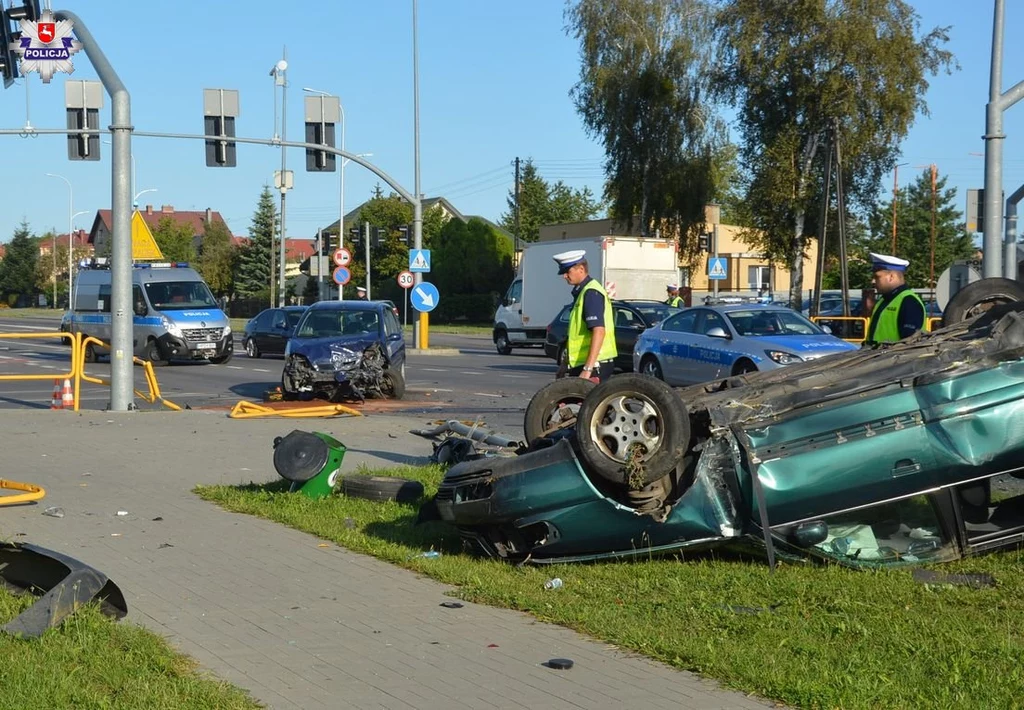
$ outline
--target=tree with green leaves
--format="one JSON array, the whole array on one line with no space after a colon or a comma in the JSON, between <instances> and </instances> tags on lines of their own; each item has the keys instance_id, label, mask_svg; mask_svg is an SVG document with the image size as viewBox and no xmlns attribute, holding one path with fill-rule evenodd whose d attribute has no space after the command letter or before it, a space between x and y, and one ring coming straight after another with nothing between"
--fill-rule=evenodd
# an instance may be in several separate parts
<instances>
[{"instance_id":1,"label":"tree with green leaves","mask_svg":"<svg viewBox=\"0 0 1024 710\"><path fill-rule=\"evenodd\" d=\"M269 295L269 287L271 280L271 251L274 247L277 227L279 223L276 207L268 185L264 185L251 222L249 243L239 251L236 274L234 280L236 292L243 296Z\"/></svg>"},{"instance_id":2,"label":"tree with green leaves","mask_svg":"<svg viewBox=\"0 0 1024 710\"><path fill-rule=\"evenodd\" d=\"M36 285L36 268L39 255L38 242L33 236L27 222L23 220L15 231L11 240L6 246L4 258L0 263L0 290L7 298L11 306L16 302L19 295L24 299L34 297L37 292Z\"/></svg>"},{"instance_id":3,"label":"tree with green leaves","mask_svg":"<svg viewBox=\"0 0 1024 710\"><path fill-rule=\"evenodd\" d=\"M579 41L582 62L580 78L570 94L589 134L598 138L605 148L606 193L612 215L632 228L635 217L641 234L674 233L685 236L680 245L685 253L691 245L696 228L704 224L704 207L717 196L714 165L725 142L725 126L706 101L715 5L709 0L577 0L566 7L567 32Z\"/></svg>"},{"instance_id":4,"label":"tree with green leaves","mask_svg":"<svg viewBox=\"0 0 1024 710\"><path fill-rule=\"evenodd\" d=\"M156 228L152 230L153 237L165 260L173 262L184 262L191 263L196 260L196 253L194 244L195 236L193 228L189 223L175 220L168 216L160 218Z\"/></svg>"},{"instance_id":5,"label":"tree with green leaves","mask_svg":"<svg viewBox=\"0 0 1024 710\"><path fill-rule=\"evenodd\" d=\"M437 316L439 320L466 318L474 322L485 322L492 317L499 294L504 292L514 275L512 255L514 247L510 239L488 223L478 218L471 218L466 222L452 219L443 228L432 253L432 269L430 280L445 295L441 302Z\"/></svg>"},{"instance_id":6,"label":"tree with green leaves","mask_svg":"<svg viewBox=\"0 0 1024 710\"><path fill-rule=\"evenodd\" d=\"M905 0L727 0L716 17L716 46L720 47L713 84L719 95L736 103L741 144L741 156L748 178L744 190L753 228L746 237L772 258L786 260L791 272L790 302L798 303L803 286L803 260L808 248L808 235L815 231L822 198L829 131L835 125L841 143L847 204L865 206L873 202L882 175L893 167L899 146L918 112L926 112L927 77L955 65L952 55L942 48L948 40L948 28L936 28L918 37L918 15Z\"/></svg>"},{"instance_id":7,"label":"tree with green leaves","mask_svg":"<svg viewBox=\"0 0 1024 710\"><path fill-rule=\"evenodd\" d=\"M573 189L561 181L551 185L541 176L532 159L527 158L522 166L519 187L519 239L524 242L534 242L538 240L540 227L546 224L583 221L593 218L601 209L601 205L587 187L582 190ZM499 225L513 235L516 231L516 195L514 186L509 192L507 200L508 211L501 216Z\"/></svg>"},{"instance_id":8,"label":"tree with green leaves","mask_svg":"<svg viewBox=\"0 0 1024 710\"><path fill-rule=\"evenodd\" d=\"M925 170L909 186L897 192L897 245L895 255L910 261L906 274L907 284L915 288L931 288L932 230L932 190L930 170ZM935 281L954 261L972 259L975 253L975 247L962 219L962 214L956 207L957 197L955 188L947 188L947 177L940 177L936 180L935 195L934 277ZM848 271L851 288L870 287L872 278L869 252L892 254L892 201L874 207L869 217L866 229L855 232L850 242ZM838 284L838 264L830 269L828 286Z\"/></svg>"},{"instance_id":9,"label":"tree with green leaves","mask_svg":"<svg viewBox=\"0 0 1024 710\"><path fill-rule=\"evenodd\" d=\"M238 249L233 245L230 232L223 221L205 221L204 234L200 247L199 272L214 294L218 296L230 295L234 289L234 275Z\"/></svg>"}]
</instances>

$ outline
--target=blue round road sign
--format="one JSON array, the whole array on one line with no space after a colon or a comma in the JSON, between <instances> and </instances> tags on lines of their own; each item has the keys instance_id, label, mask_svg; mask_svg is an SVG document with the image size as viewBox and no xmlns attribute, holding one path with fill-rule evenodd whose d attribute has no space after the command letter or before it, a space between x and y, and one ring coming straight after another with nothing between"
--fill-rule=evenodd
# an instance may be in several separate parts
<instances>
[{"instance_id":1,"label":"blue round road sign","mask_svg":"<svg viewBox=\"0 0 1024 710\"><path fill-rule=\"evenodd\" d=\"M410 291L410 299L413 307L420 312L427 312L431 311L438 305L439 299L439 294L438 290L434 285L427 282L423 282L413 286Z\"/></svg>"},{"instance_id":2,"label":"blue round road sign","mask_svg":"<svg viewBox=\"0 0 1024 710\"><path fill-rule=\"evenodd\" d=\"M333 272L332 276L336 284L343 286L347 284L351 278L351 274L348 268L339 265Z\"/></svg>"}]
</instances>

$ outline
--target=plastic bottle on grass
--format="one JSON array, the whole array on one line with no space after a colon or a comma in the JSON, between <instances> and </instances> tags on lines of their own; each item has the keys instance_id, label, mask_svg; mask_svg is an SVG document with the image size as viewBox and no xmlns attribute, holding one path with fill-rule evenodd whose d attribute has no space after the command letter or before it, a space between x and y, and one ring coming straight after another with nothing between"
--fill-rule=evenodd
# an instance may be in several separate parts
<instances>
[{"instance_id":1,"label":"plastic bottle on grass","mask_svg":"<svg viewBox=\"0 0 1024 710\"><path fill-rule=\"evenodd\" d=\"M563 586L563 581L559 578L556 577L549 580L543 585L546 590L558 589Z\"/></svg>"}]
</instances>

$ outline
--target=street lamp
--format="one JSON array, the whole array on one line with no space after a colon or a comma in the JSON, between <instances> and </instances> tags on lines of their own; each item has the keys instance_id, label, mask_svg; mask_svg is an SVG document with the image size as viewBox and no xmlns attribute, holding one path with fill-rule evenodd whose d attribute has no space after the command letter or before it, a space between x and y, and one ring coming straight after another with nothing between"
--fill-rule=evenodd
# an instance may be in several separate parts
<instances>
[{"instance_id":1,"label":"street lamp","mask_svg":"<svg viewBox=\"0 0 1024 710\"><path fill-rule=\"evenodd\" d=\"M142 195L147 193L159 191L155 188L149 188L151 189L146 189L135 194L133 200L133 207L137 209L138 207L138 198Z\"/></svg>"},{"instance_id":2,"label":"street lamp","mask_svg":"<svg viewBox=\"0 0 1024 710\"><path fill-rule=\"evenodd\" d=\"M73 230L73 221L74 217L73 208L73 188L70 181L66 177L56 174L46 173L46 176L61 179L67 184L69 192L69 251ZM52 248L53 272L53 307L56 308L56 236L54 236ZM69 292L69 300L70 298L70 290Z\"/></svg>"}]
</instances>

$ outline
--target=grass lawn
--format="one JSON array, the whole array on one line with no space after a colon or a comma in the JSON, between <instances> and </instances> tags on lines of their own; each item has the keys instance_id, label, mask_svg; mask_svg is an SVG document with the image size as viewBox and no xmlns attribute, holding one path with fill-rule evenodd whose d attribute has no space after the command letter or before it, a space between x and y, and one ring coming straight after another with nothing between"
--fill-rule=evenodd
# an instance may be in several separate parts
<instances>
[{"instance_id":1,"label":"grass lawn","mask_svg":"<svg viewBox=\"0 0 1024 710\"><path fill-rule=\"evenodd\" d=\"M693 559L670 558L640 562L520 568L463 554L456 530L439 523L414 526L416 507L394 503L376 503L339 496L319 501L287 493L284 481L238 487L198 487L197 494L227 509L267 518L457 586L462 599L520 610L660 660L722 681L725 685L801 708L1020 708L1024 668L1024 556L1009 552L940 567L945 572L986 572L995 576L998 587L982 589L916 584L907 569L872 572L782 564L773 575L764 562L706 557ZM374 470L376 475L396 475L422 480L431 496L444 473L437 467ZM545 592L545 579L561 576L564 588ZM444 552L440 558L420 559L415 555L430 548Z\"/></svg>"},{"instance_id":2,"label":"grass lawn","mask_svg":"<svg viewBox=\"0 0 1024 710\"><path fill-rule=\"evenodd\" d=\"M130 623L110 621L92 605L75 613L58 628L49 630L39 639L21 640L0 633L0 708L36 708L73 709L85 708L154 709L158 708L206 710L210 708L247 710L262 707L243 691L197 672L192 660L173 651L163 639ZM0 623L6 623L30 605L35 597L10 594L0 588Z\"/></svg>"}]
</instances>

